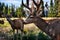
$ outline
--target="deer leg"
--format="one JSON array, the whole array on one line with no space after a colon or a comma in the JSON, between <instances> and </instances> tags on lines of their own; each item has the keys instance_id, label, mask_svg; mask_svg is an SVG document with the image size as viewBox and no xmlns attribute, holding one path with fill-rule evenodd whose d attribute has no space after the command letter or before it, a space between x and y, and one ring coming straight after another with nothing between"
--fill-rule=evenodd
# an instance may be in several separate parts
<instances>
[{"instance_id":1,"label":"deer leg","mask_svg":"<svg viewBox=\"0 0 60 40\"><path fill-rule=\"evenodd\" d=\"M18 40L18 28L17 30L17 40Z\"/></svg>"},{"instance_id":2,"label":"deer leg","mask_svg":"<svg viewBox=\"0 0 60 40\"><path fill-rule=\"evenodd\" d=\"M20 39L21 40L22 40L23 34L24 33L23 29L19 29L21 30Z\"/></svg>"},{"instance_id":3,"label":"deer leg","mask_svg":"<svg viewBox=\"0 0 60 40\"><path fill-rule=\"evenodd\" d=\"M18 28L17 30L17 35L18 33Z\"/></svg>"},{"instance_id":4,"label":"deer leg","mask_svg":"<svg viewBox=\"0 0 60 40\"><path fill-rule=\"evenodd\" d=\"M21 30L21 32L20 36L21 34L20 39L22 40L22 38L23 32Z\"/></svg>"},{"instance_id":5,"label":"deer leg","mask_svg":"<svg viewBox=\"0 0 60 40\"><path fill-rule=\"evenodd\" d=\"M14 40L15 32L14 28L13 31L13 40Z\"/></svg>"}]
</instances>

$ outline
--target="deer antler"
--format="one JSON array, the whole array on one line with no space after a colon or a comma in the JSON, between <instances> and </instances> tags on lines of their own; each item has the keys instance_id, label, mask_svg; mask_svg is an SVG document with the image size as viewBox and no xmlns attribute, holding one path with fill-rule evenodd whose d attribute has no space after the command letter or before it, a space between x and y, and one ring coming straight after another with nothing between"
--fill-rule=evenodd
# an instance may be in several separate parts
<instances>
[{"instance_id":1,"label":"deer antler","mask_svg":"<svg viewBox=\"0 0 60 40\"><path fill-rule=\"evenodd\" d=\"M36 7L40 7L40 5L41 1L38 5L34 0L33 1L36 6Z\"/></svg>"},{"instance_id":2,"label":"deer antler","mask_svg":"<svg viewBox=\"0 0 60 40\"><path fill-rule=\"evenodd\" d=\"M31 11L31 8L30 8L26 5L23 3L23 0L22 1L22 5L27 8Z\"/></svg>"},{"instance_id":3,"label":"deer antler","mask_svg":"<svg viewBox=\"0 0 60 40\"><path fill-rule=\"evenodd\" d=\"M32 10L33 9L23 3L23 0L22 1L22 5L28 9L29 9L30 13L31 14L27 17L28 19L31 15L32 13L33 15Z\"/></svg>"},{"instance_id":4,"label":"deer antler","mask_svg":"<svg viewBox=\"0 0 60 40\"><path fill-rule=\"evenodd\" d=\"M43 13L39 13L41 12L40 6L41 2L40 1L38 5L34 0L33 1L33 2L37 8L36 13L37 16L39 16ZM39 0L41 1L43 0Z\"/></svg>"},{"instance_id":5,"label":"deer antler","mask_svg":"<svg viewBox=\"0 0 60 40\"><path fill-rule=\"evenodd\" d=\"M23 0L22 0L22 5L30 10L30 15L29 15L30 18L31 14L34 15L34 12L36 13L37 16L38 16L42 14L40 13L41 9L40 9L40 4L41 4L41 2L38 3L35 2L35 0L32 0L36 7L37 8L37 10L35 10L34 8L32 9L32 8L29 8L29 6L28 6L23 3ZM33 11L34 9L35 11ZM36 11L36 12L35 12Z\"/></svg>"}]
</instances>

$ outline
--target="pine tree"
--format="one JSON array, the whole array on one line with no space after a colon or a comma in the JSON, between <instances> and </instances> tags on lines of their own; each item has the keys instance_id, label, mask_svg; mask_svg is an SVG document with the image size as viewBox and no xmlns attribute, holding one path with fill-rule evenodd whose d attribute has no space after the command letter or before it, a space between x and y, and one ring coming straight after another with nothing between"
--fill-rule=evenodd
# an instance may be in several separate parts
<instances>
[{"instance_id":1,"label":"pine tree","mask_svg":"<svg viewBox=\"0 0 60 40\"><path fill-rule=\"evenodd\" d=\"M8 10L8 15L12 14L11 13L11 9L9 5Z\"/></svg>"},{"instance_id":2,"label":"pine tree","mask_svg":"<svg viewBox=\"0 0 60 40\"><path fill-rule=\"evenodd\" d=\"M4 5L3 10L4 15L5 13L6 9L5 11L6 7L5 9L6 5L5 7Z\"/></svg>"},{"instance_id":3,"label":"pine tree","mask_svg":"<svg viewBox=\"0 0 60 40\"><path fill-rule=\"evenodd\" d=\"M1 1L0 3L0 13L1 11Z\"/></svg>"},{"instance_id":4,"label":"pine tree","mask_svg":"<svg viewBox=\"0 0 60 40\"><path fill-rule=\"evenodd\" d=\"M5 5L5 4L0 2L0 12L3 12L3 8Z\"/></svg>"},{"instance_id":5,"label":"pine tree","mask_svg":"<svg viewBox=\"0 0 60 40\"><path fill-rule=\"evenodd\" d=\"M59 2L58 1L60 0L54 0L55 4L55 8L56 16L60 16L60 13L57 11L60 10L59 7Z\"/></svg>"},{"instance_id":6,"label":"pine tree","mask_svg":"<svg viewBox=\"0 0 60 40\"><path fill-rule=\"evenodd\" d=\"M15 16L15 5L12 4L11 9L11 14L14 18Z\"/></svg>"},{"instance_id":7,"label":"pine tree","mask_svg":"<svg viewBox=\"0 0 60 40\"><path fill-rule=\"evenodd\" d=\"M17 7L16 12L17 17L18 17L22 16L20 14L21 11L19 7L18 9Z\"/></svg>"},{"instance_id":8,"label":"pine tree","mask_svg":"<svg viewBox=\"0 0 60 40\"><path fill-rule=\"evenodd\" d=\"M3 8L5 5L3 2L1 5L1 10L3 13Z\"/></svg>"},{"instance_id":9,"label":"pine tree","mask_svg":"<svg viewBox=\"0 0 60 40\"><path fill-rule=\"evenodd\" d=\"M49 17L55 17L56 15L55 11L54 10L54 5L53 0L51 0L50 3L50 8Z\"/></svg>"},{"instance_id":10,"label":"pine tree","mask_svg":"<svg viewBox=\"0 0 60 40\"><path fill-rule=\"evenodd\" d=\"M50 10L52 14L53 12L53 0L51 0L50 5Z\"/></svg>"},{"instance_id":11,"label":"pine tree","mask_svg":"<svg viewBox=\"0 0 60 40\"><path fill-rule=\"evenodd\" d=\"M16 9L16 13L17 17L24 17L25 16L23 12L24 12L22 4L20 7Z\"/></svg>"},{"instance_id":12,"label":"pine tree","mask_svg":"<svg viewBox=\"0 0 60 40\"><path fill-rule=\"evenodd\" d=\"M3 13L3 9L4 3L1 3L0 1L0 17L2 17Z\"/></svg>"},{"instance_id":13,"label":"pine tree","mask_svg":"<svg viewBox=\"0 0 60 40\"><path fill-rule=\"evenodd\" d=\"M58 1L56 0L54 0L55 5L54 6L55 11L54 9L56 16L58 15Z\"/></svg>"},{"instance_id":14,"label":"pine tree","mask_svg":"<svg viewBox=\"0 0 60 40\"><path fill-rule=\"evenodd\" d=\"M57 3L58 7L57 5L58 9L58 14L60 18L60 0L58 0Z\"/></svg>"},{"instance_id":15,"label":"pine tree","mask_svg":"<svg viewBox=\"0 0 60 40\"><path fill-rule=\"evenodd\" d=\"M8 14L8 5L6 5L5 8L5 14Z\"/></svg>"}]
</instances>

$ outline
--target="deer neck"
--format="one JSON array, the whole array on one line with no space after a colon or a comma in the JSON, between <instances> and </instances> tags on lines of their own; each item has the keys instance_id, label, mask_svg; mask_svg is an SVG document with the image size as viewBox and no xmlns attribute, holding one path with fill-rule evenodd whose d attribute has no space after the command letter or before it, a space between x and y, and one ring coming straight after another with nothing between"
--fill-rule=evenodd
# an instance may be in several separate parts
<instances>
[{"instance_id":1,"label":"deer neck","mask_svg":"<svg viewBox=\"0 0 60 40\"><path fill-rule=\"evenodd\" d=\"M50 28L48 23L44 20L41 18L35 18L37 19L36 22L34 22L35 25L44 32L51 37L53 36L49 33Z\"/></svg>"},{"instance_id":2,"label":"deer neck","mask_svg":"<svg viewBox=\"0 0 60 40\"><path fill-rule=\"evenodd\" d=\"M49 25L46 21L41 18L37 17L33 17L35 18L28 18L25 23L27 24L32 23L33 23L40 29L48 35L51 36L49 32ZM31 19L32 19L32 20L31 21Z\"/></svg>"},{"instance_id":3,"label":"deer neck","mask_svg":"<svg viewBox=\"0 0 60 40\"><path fill-rule=\"evenodd\" d=\"M34 24L40 29L44 31L45 31L46 27L47 29L48 23L44 22L46 21L40 18L35 18L37 19L35 23Z\"/></svg>"},{"instance_id":4,"label":"deer neck","mask_svg":"<svg viewBox=\"0 0 60 40\"><path fill-rule=\"evenodd\" d=\"M10 18L6 17L7 20L12 27L14 24L12 20Z\"/></svg>"}]
</instances>

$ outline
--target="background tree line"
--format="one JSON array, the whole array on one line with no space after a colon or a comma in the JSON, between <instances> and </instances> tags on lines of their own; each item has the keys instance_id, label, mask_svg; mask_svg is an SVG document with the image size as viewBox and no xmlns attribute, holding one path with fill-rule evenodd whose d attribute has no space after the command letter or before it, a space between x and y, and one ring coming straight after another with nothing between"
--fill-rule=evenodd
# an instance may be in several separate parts
<instances>
[{"instance_id":1,"label":"background tree line","mask_svg":"<svg viewBox=\"0 0 60 40\"><path fill-rule=\"evenodd\" d=\"M23 13L22 15L23 8L22 4L20 7L16 8L15 9L15 5L11 4L11 6L5 5L5 4L0 2L0 17L4 17L2 15L6 14L10 15L14 17L20 17L25 15Z\"/></svg>"},{"instance_id":2,"label":"background tree line","mask_svg":"<svg viewBox=\"0 0 60 40\"><path fill-rule=\"evenodd\" d=\"M60 16L58 12L58 0L54 0L54 3L53 0L50 0L50 6L49 15L47 16L52 17L58 17L58 14Z\"/></svg>"},{"instance_id":3,"label":"background tree line","mask_svg":"<svg viewBox=\"0 0 60 40\"><path fill-rule=\"evenodd\" d=\"M5 5L5 4L0 2L0 17L4 17L3 16L2 14L6 14L10 15L14 17L20 17L25 16L25 13L23 9L24 8L22 4L21 5L20 7L16 8L15 9L15 5L12 4L11 6ZM60 16L58 13L58 1L56 0L54 0L54 2L53 4L53 0L50 0L50 4L49 9L48 17L55 17ZM43 11L44 11L44 2L40 2L42 3L42 7ZM27 1L27 6L29 4L28 0ZM42 13L44 16L44 12Z\"/></svg>"}]
</instances>

